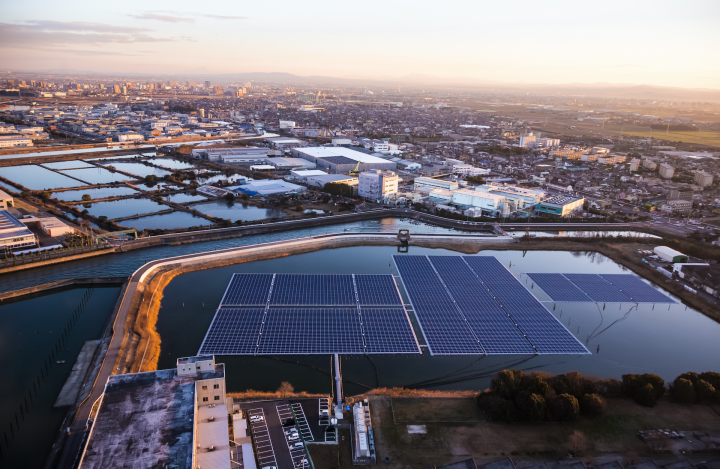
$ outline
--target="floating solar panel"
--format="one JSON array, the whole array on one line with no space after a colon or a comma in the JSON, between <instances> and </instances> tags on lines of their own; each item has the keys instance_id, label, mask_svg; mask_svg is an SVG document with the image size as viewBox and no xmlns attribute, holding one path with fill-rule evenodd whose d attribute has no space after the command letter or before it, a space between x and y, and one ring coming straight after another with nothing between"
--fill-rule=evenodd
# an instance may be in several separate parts
<instances>
[{"instance_id":1,"label":"floating solar panel","mask_svg":"<svg viewBox=\"0 0 720 469\"><path fill-rule=\"evenodd\" d=\"M434 270L427 257L423 256L393 256L413 308L414 312L432 355L483 354L484 351L443 284Z\"/></svg>"},{"instance_id":2,"label":"floating solar panel","mask_svg":"<svg viewBox=\"0 0 720 469\"><path fill-rule=\"evenodd\" d=\"M561 274L553 273L533 273L528 275L536 285L538 285L553 301L566 302L586 302L591 301L587 295Z\"/></svg>"},{"instance_id":3,"label":"floating solar panel","mask_svg":"<svg viewBox=\"0 0 720 469\"><path fill-rule=\"evenodd\" d=\"M410 324L406 311L402 308L361 308L360 314L365 343L367 353L372 354L401 353L418 353L419 347L417 340Z\"/></svg>"},{"instance_id":4,"label":"floating solar panel","mask_svg":"<svg viewBox=\"0 0 720 469\"><path fill-rule=\"evenodd\" d=\"M388 306L390 305L401 306L402 302L395 281L391 275L354 275L360 305L367 305Z\"/></svg>"},{"instance_id":5,"label":"floating solar panel","mask_svg":"<svg viewBox=\"0 0 720 469\"><path fill-rule=\"evenodd\" d=\"M273 278L273 274L234 274L221 301L221 306L265 306L267 302L271 283Z\"/></svg>"},{"instance_id":6,"label":"floating solar panel","mask_svg":"<svg viewBox=\"0 0 720 469\"><path fill-rule=\"evenodd\" d=\"M535 350L527 339L475 275L460 256L430 256L429 260L439 274L474 334L479 340L484 351L489 354L535 354Z\"/></svg>"},{"instance_id":7,"label":"floating solar panel","mask_svg":"<svg viewBox=\"0 0 720 469\"><path fill-rule=\"evenodd\" d=\"M486 256L462 256L464 260L482 283L486 286L503 309L524 334L539 354L588 354L587 349L494 257Z\"/></svg>"},{"instance_id":8,"label":"floating solar panel","mask_svg":"<svg viewBox=\"0 0 720 469\"><path fill-rule=\"evenodd\" d=\"M603 279L600 275L594 274L562 274L575 285L583 291L595 302L632 302L631 298L622 292L621 289L613 285L609 282Z\"/></svg>"},{"instance_id":9,"label":"floating solar panel","mask_svg":"<svg viewBox=\"0 0 720 469\"><path fill-rule=\"evenodd\" d=\"M351 275L301 274L276 274L270 302L271 306L351 306L356 304L355 292Z\"/></svg>"},{"instance_id":10,"label":"floating solar panel","mask_svg":"<svg viewBox=\"0 0 720 469\"><path fill-rule=\"evenodd\" d=\"M219 309L216 314L197 355L255 354L264 315L264 309L258 308L251 309Z\"/></svg>"},{"instance_id":11,"label":"floating solar panel","mask_svg":"<svg viewBox=\"0 0 720 469\"><path fill-rule=\"evenodd\" d=\"M365 352L358 311L354 308L342 309L272 309L268 310L260 340L258 354L356 354Z\"/></svg>"},{"instance_id":12,"label":"floating solar panel","mask_svg":"<svg viewBox=\"0 0 720 469\"><path fill-rule=\"evenodd\" d=\"M608 282L621 289L625 294L630 296L635 302L666 303L676 303L675 301L655 289L634 275L626 274L601 274L600 276Z\"/></svg>"},{"instance_id":13,"label":"floating solar panel","mask_svg":"<svg viewBox=\"0 0 720 469\"><path fill-rule=\"evenodd\" d=\"M392 275L317 275L295 274L235 274L231 281L200 349L198 355L311 354L401 353L422 353L418 344ZM239 308L231 307L245 303L259 306Z\"/></svg>"}]
</instances>

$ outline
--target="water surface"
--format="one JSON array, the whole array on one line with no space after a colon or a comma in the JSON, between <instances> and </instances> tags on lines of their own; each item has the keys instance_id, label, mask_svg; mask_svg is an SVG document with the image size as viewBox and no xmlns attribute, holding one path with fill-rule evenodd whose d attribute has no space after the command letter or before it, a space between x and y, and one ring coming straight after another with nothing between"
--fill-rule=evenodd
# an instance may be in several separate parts
<instances>
[{"instance_id":1,"label":"water surface","mask_svg":"<svg viewBox=\"0 0 720 469\"><path fill-rule=\"evenodd\" d=\"M194 168L194 165L181 161L169 158L155 158L149 161L152 163L166 168L173 169L187 169Z\"/></svg>"},{"instance_id":2,"label":"water surface","mask_svg":"<svg viewBox=\"0 0 720 469\"><path fill-rule=\"evenodd\" d=\"M67 170L62 171L63 174L86 181L91 184L106 184L124 181L133 181L132 178L120 173L114 173L103 168L95 167L90 168Z\"/></svg>"},{"instance_id":3,"label":"water surface","mask_svg":"<svg viewBox=\"0 0 720 469\"><path fill-rule=\"evenodd\" d=\"M131 195L138 194L138 192L133 189L126 186L121 186L119 187L106 187L102 188L78 190L55 192L52 193L52 197L65 201L77 201L82 200L82 196L86 194L90 195L92 199L100 199L109 197Z\"/></svg>"},{"instance_id":4,"label":"water surface","mask_svg":"<svg viewBox=\"0 0 720 469\"><path fill-rule=\"evenodd\" d=\"M169 171L149 166L143 165L142 163L130 162L113 162L109 164L113 166L118 170L136 175L143 178L149 175L154 175L159 178L170 173Z\"/></svg>"},{"instance_id":5,"label":"water surface","mask_svg":"<svg viewBox=\"0 0 720 469\"><path fill-rule=\"evenodd\" d=\"M87 163L80 160L73 160L69 161L65 161L46 163L42 163L42 166L53 169L66 169L89 168L94 168L95 166Z\"/></svg>"},{"instance_id":6,"label":"water surface","mask_svg":"<svg viewBox=\"0 0 720 469\"><path fill-rule=\"evenodd\" d=\"M139 198L141 199L126 199L122 200L93 203L88 209L90 214L97 217L101 216L105 216L109 219L119 218L139 214L151 213L169 209L169 207L149 199Z\"/></svg>"},{"instance_id":7,"label":"water surface","mask_svg":"<svg viewBox=\"0 0 720 469\"><path fill-rule=\"evenodd\" d=\"M252 221L285 216L284 212L278 209L262 208L248 205L244 206L241 202L229 202L222 200L218 200L213 202L194 205L192 208L206 215L217 217L224 219L229 219L234 222L238 220L248 221Z\"/></svg>"},{"instance_id":8,"label":"water surface","mask_svg":"<svg viewBox=\"0 0 720 469\"><path fill-rule=\"evenodd\" d=\"M163 197L167 200L171 202L180 204L183 203L194 202L204 200L208 200L208 198L204 196L197 194L181 193L171 195Z\"/></svg>"},{"instance_id":9,"label":"water surface","mask_svg":"<svg viewBox=\"0 0 720 469\"><path fill-rule=\"evenodd\" d=\"M156 215L118 222L123 226L133 227L141 231L145 229L164 229L187 228L197 226L209 226L213 223L204 218L198 217L186 212L176 211L168 214Z\"/></svg>"},{"instance_id":10,"label":"water surface","mask_svg":"<svg viewBox=\"0 0 720 469\"><path fill-rule=\"evenodd\" d=\"M24 165L22 166L13 166L0 168L0 176L18 183L27 188L33 190L40 190L73 187L85 185L81 182L63 175L36 165Z\"/></svg>"}]
</instances>

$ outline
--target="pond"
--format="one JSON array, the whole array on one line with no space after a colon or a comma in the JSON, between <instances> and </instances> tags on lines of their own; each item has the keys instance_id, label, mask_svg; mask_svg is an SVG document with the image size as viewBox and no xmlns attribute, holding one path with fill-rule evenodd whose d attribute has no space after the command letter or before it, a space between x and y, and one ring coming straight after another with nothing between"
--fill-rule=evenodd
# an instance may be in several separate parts
<instances>
[{"instance_id":1,"label":"pond","mask_svg":"<svg viewBox=\"0 0 720 469\"><path fill-rule=\"evenodd\" d=\"M492 356L431 356L426 352L423 356L382 355L341 357L345 379L373 387L402 386L442 377L453 371L468 367L455 375L456 381L429 388L482 390L487 387L494 370L508 368L549 371L554 374L576 371L597 376L619 378L626 373L656 373L668 381L685 371L718 370L720 324L681 304L663 305L624 303L545 303L546 307L593 353L588 355ZM395 247L372 246L335 249L184 274L173 279L164 292L157 328L162 340L159 369L173 367L176 358L196 354L232 274L236 272L269 273L380 273L398 275L391 258L398 253ZM288 381L298 390L313 392L330 392L328 376L301 365L312 364L329 370L329 356L285 356L277 357L221 356L216 360L227 364L229 391L278 389L281 381ZM495 256L523 282L527 280L526 272L605 273L629 273L625 268L599 254L555 251L484 251L480 254ZM451 251L410 246L410 255L459 255ZM357 394L367 389L347 381L343 386L348 395ZM413 317L416 336L423 343L421 331ZM548 299L534 287L530 290L542 300ZM376 379L373 363L379 372Z\"/></svg>"},{"instance_id":2,"label":"pond","mask_svg":"<svg viewBox=\"0 0 720 469\"><path fill-rule=\"evenodd\" d=\"M229 202L222 200L217 201L204 204L193 205L192 208L206 215L217 217L224 219L229 219L233 222L238 220L249 221L261 220L270 218L283 217L285 216L282 210L266 208L261 208L244 204L237 202Z\"/></svg>"},{"instance_id":3,"label":"pond","mask_svg":"<svg viewBox=\"0 0 720 469\"><path fill-rule=\"evenodd\" d=\"M164 229L187 228L195 226L209 226L213 223L204 218L198 217L186 212L176 211L168 214L156 215L123 221L119 223L120 225L135 228L141 231L145 229Z\"/></svg>"},{"instance_id":4,"label":"pond","mask_svg":"<svg viewBox=\"0 0 720 469\"><path fill-rule=\"evenodd\" d=\"M0 364L7 378L0 381L0 398L4 404L0 408L0 420L3 424L9 444L3 446L3 467L40 469L48 455L68 408L54 408L53 405L85 341L100 339L120 290L118 286L90 289L80 288L57 290L41 296L27 297L21 301L6 300L0 303ZM65 342L58 355L48 361L49 354L86 294L86 305L69 331ZM22 419L19 407L33 387L33 382L37 383L40 374L40 385L29 402L29 411ZM12 421L15 427L15 412L19 419L19 430L14 428L14 438L7 423ZM48 367L45 375L45 363ZM62 364L55 363L64 360Z\"/></svg>"},{"instance_id":5,"label":"pond","mask_svg":"<svg viewBox=\"0 0 720 469\"><path fill-rule=\"evenodd\" d=\"M109 219L119 218L139 214L151 213L160 211L170 209L167 205L161 204L149 199L139 198L141 199L130 199L93 203L88 209L90 214L97 217L101 216L105 216ZM82 211L83 205L76 207Z\"/></svg>"},{"instance_id":6,"label":"pond","mask_svg":"<svg viewBox=\"0 0 720 469\"><path fill-rule=\"evenodd\" d=\"M154 175L159 178L171 173L169 171L144 165L141 163L129 162L131 163L123 162L113 162L108 164L114 166L116 170L136 175L143 178L149 175Z\"/></svg>"},{"instance_id":7,"label":"pond","mask_svg":"<svg viewBox=\"0 0 720 469\"><path fill-rule=\"evenodd\" d=\"M66 201L81 201L84 194L88 194L93 199L100 199L110 197L131 195L138 194L138 192L126 186L122 186L118 187L110 187L91 189L65 191L52 193L52 197L57 198L55 199Z\"/></svg>"},{"instance_id":8,"label":"pond","mask_svg":"<svg viewBox=\"0 0 720 469\"><path fill-rule=\"evenodd\" d=\"M167 158L153 158L150 162L159 166L171 169L187 169L194 168L194 165L181 161L173 159Z\"/></svg>"},{"instance_id":9,"label":"pond","mask_svg":"<svg viewBox=\"0 0 720 469\"><path fill-rule=\"evenodd\" d=\"M31 190L37 190L52 189L81 186L86 185L81 182L50 170L34 165L24 165L22 166L16 166L0 168L0 176L18 183Z\"/></svg>"},{"instance_id":10,"label":"pond","mask_svg":"<svg viewBox=\"0 0 720 469\"><path fill-rule=\"evenodd\" d=\"M179 193L171 195L165 197L165 199L171 202L180 204L183 203L194 202L204 200L208 200L208 198L198 194Z\"/></svg>"},{"instance_id":11,"label":"pond","mask_svg":"<svg viewBox=\"0 0 720 469\"><path fill-rule=\"evenodd\" d=\"M91 184L105 184L124 181L133 181L133 178L132 178L120 173L114 173L106 169L97 167L93 167L91 168L81 169L63 170L62 173L67 175L73 177L86 181Z\"/></svg>"},{"instance_id":12,"label":"pond","mask_svg":"<svg viewBox=\"0 0 720 469\"><path fill-rule=\"evenodd\" d=\"M47 156L66 155L81 153L109 152L123 150L127 150L127 148L118 148L96 147L94 148L87 148L66 150L50 151L44 152L22 153L0 155L0 159L22 158L27 157ZM140 146L139 148L151 147L149 144L144 146ZM124 156L128 158L128 155Z\"/></svg>"},{"instance_id":13,"label":"pond","mask_svg":"<svg viewBox=\"0 0 720 469\"><path fill-rule=\"evenodd\" d=\"M65 161L46 163L42 163L42 166L52 169L66 169L89 168L95 168L95 166L87 163L80 160L73 160L69 161Z\"/></svg>"}]
</instances>

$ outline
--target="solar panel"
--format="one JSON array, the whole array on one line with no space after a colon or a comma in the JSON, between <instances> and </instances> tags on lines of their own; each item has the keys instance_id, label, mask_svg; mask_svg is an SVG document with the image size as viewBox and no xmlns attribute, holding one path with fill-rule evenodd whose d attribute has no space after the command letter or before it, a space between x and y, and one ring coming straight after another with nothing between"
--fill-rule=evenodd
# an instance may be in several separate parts
<instances>
[{"instance_id":1,"label":"solar panel","mask_svg":"<svg viewBox=\"0 0 720 469\"><path fill-rule=\"evenodd\" d=\"M394 353L419 353L419 346L406 312L403 308L361 308L360 313L367 353L371 354Z\"/></svg>"},{"instance_id":2,"label":"solar panel","mask_svg":"<svg viewBox=\"0 0 720 469\"><path fill-rule=\"evenodd\" d=\"M356 305L355 292L351 275L309 274L276 274L270 304L274 306L349 306Z\"/></svg>"},{"instance_id":3,"label":"solar panel","mask_svg":"<svg viewBox=\"0 0 720 469\"><path fill-rule=\"evenodd\" d=\"M197 355L222 355L251 354L255 353L264 314L264 309L259 308L245 309L225 309L221 308L217 312Z\"/></svg>"},{"instance_id":4,"label":"solar panel","mask_svg":"<svg viewBox=\"0 0 720 469\"><path fill-rule=\"evenodd\" d=\"M402 301L392 275L385 275L355 275L355 281L360 305L377 305L382 306L393 305L402 306Z\"/></svg>"},{"instance_id":5,"label":"solar panel","mask_svg":"<svg viewBox=\"0 0 720 469\"><path fill-rule=\"evenodd\" d=\"M492 295L509 315L532 344L539 354L588 354L587 349L506 269L496 258L488 256L463 256L463 259L482 282L490 291Z\"/></svg>"},{"instance_id":6,"label":"solar panel","mask_svg":"<svg viewBox=\"0 0 720 469\"><path fill-rule=\"evenodd\" d=\"M592 300L586 295L565 277L561 274L551 273L533 273L528 275L532 280L536 284L554 301L569 302L587 302Z\"/></svg>"},{"instance_id":7,"label":"solar panel","mask_svg":"<svg viewBox=\"0 0 720 469\"><path fill-rule=\"evenodd\" d=\"M273 274L234 274L221 301L221 306L265 306L273 276Z\"/></svg>"},{"instance_id":8,"label":"solar panel","mask_svg":"<svg viewBox=\"0 0 720 469\"><path fill-rule=\"evenodd\" d=\"M600 276L605 280L611 283L622 290L625 294L630 296L634 301L639 302L666 303L676 303L675 301L655 289L650 285L644 282L636 276L628 274L601 274Z\"/></svg>"},{"instance_id":9,"label":"solar panel","mask_svg":"<svg viewBox=\"0 0 720 469\"><path fill-rule=\"evenodd\" d=\"M534 354L536 351L484 286L477 278L460 256L429 256L430 261L440 275L455 301L460 308L471 329L479 340L482 347L487 354Z\"/></svg>"},{"instance_id":10,"label":"solar panel","mask_svg":"<svg viewBox=\"0 0 720 469\"><path fill-rule=\"evenodd\" d=\"M417 319L432 355L475 354L482 354L484 351L455 304L425 256L399 256L395 255L394 259Z\"/></svg>"},{"instance_id":11,"label":"solar panel","mask_svg":"<svg viewBox=\"0 0 720 469\"><path fill-rule=\"evenodd\" d=\"M565 277L582 290L595 302L630 302L631 298L623 293L620 289L602 278L599 274L564 274Z\"/></svg>"},{"instance_id":12,"label":"solar panel","mask_svg":"<svg viewBox=\"0 0 720 469\"><path fill-rule=\"evenodd\" d=\"M356 354L365 352L358 311L354 308L342 309L270 309L267 313L258 350L258 354Z\"/></svg>"}]
</instances>

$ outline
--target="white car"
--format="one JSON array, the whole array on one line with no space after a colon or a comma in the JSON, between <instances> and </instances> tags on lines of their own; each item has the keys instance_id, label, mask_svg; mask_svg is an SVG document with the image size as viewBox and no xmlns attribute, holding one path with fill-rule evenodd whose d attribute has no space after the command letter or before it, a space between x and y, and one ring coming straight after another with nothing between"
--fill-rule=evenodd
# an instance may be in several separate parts
<instances>
[{"instance_id":1,"label":"white car","mask_svg":"<svg viewBox=\"0 0 720 469\"><path fill-rule=\"evenodd\" d=\"M297 434L290 434L292 435L288 435L288 437L287 437L289 441L293 441L298 439L299 437L299 435Z\"/></svg>"},{"instance_id":2,"label":"white car","mask_svg":"<svg viewBox=\"0 0 720 469\"><path fill-rule=\"evenodd\" d=\"M264 421L264 417L263 416L255 415L256 416L251 416L250 419L251 423L256 423Z\"/></svg>"},{"instance_id":3,"label":"white car","mask_svg":"<svg viewBox=\"0 0 720 469\"><path fill-rule=\"evenodd\" d=\"M297 442L288 446L291 451L294 450L299 450L304 448L302 447L304 447L302 442Z\"/></svg>"},{"instance_id":4,"label":"white car","mask_svg":"<svg viewBox=\"0 0 720 469\"><path fill-rule=\"evenodd\" d=\"M286 435L289 435L294 433L297 434L298 432L296 428L294 427L287 429L285 432Z\"/></svg>"}]
</instances>

